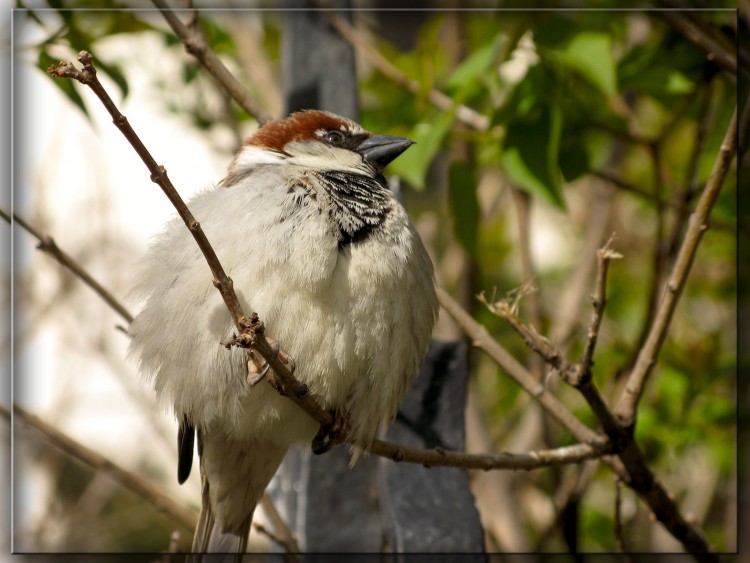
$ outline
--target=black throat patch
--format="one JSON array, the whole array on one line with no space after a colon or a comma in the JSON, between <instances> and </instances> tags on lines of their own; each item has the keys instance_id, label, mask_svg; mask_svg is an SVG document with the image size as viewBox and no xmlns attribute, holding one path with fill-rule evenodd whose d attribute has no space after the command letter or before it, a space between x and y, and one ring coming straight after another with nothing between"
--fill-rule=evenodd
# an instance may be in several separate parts
<instances>
[{"instance_id":1,"label":"black throat patch","mask_svg":"<svg viewBox=\"0 0 750 563\"><path fill-rule=\"evenodd\" d=\"M339 233L339 247L343 248L351 243L363 240L373 232L385 219L391 208L391 199L387 183L383 175L379 174L374 177L358 174L339 171L324 171L320 173L321 179L331 199L332 205L330 213L331 219L338 225Z\"/></svg>"}]
</instances>

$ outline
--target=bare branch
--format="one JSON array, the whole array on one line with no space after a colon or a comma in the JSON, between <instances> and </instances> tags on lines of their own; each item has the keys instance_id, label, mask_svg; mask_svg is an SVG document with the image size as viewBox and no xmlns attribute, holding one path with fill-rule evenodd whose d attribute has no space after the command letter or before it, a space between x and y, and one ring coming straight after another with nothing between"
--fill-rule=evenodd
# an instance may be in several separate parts
<instances>
[{"instance_id":1,"label":"bare branch","mask_svg":"<svg viewBox=\"0 0 750 563\"><path fill-rule=\"evenodd\" d=\"M480 297L492 312L506 319L522 338L527 346L558 372L563 381L576 388L584 397L602 425L613 445L615 453L619 452L630 439L630 434L625 434L618 426L609 409L600 394L591 376L591 372L583 370L581 365L576 365L571 362L532 327L525 325L515 313L514 307L510 305L508 301L489 303Z\"/></svg>"},{"instance_id":2,"label":"bare branch","mask_svg":"<svg viewBox=\"0 0 750 563\"><path fill-rule=\"evenodd\" d=\"M597 251L597 274L595 292L592 298L593 308L593 312L588 331L587 340L585 347L579 362L579 371L583 379L591 379L591 368L593 364L593 357L598 337L600 325L603 317L603 312L606 305L606 286L608 269L610 260L622 258L623 256L609 248L614 236L603 247Z\"/></svg>"},{"instance_id":3,"label":"bare branch","mask_svg":"<svg viewBox=\"0 0 750 563\"><path fill-rule=\"evenodd\" d=\"M614 522L615 540L617 551L625 555L627 563L631 563L631 559L628 553L624 539L621 517L621 494L622 482L619 478L615 478L615 485L614 516Z\"/></svg>"},{"instance_id":4,"label":"bare branch","mask_svg":"<svg viewBox=\"0 0 750 563\"><path fill-rule=\"evenodd\" d=\"M264 337L264 326L253 312L250 318L246 317L233 287L233 282L226 274L199 223L192 214L174 187L163 166L158 165L129 123L126 117L121 113L97 78L91 55L85 51L80 51L78 59L85 66L81 71L71 63L62 62L56 67L52 66L47 70L52 77L72 78L90 87L99 98L112 117L113 121L133 147L151 173L151 180L159 185L175 208L195 240L204 256L213 275L213 284L219 291L240 334L235 341L236 345L255 348L271 366L268 376L269 381L279 392L299 405L315 420L322 426L329 427L333 422L332 415L322 410L309 395L307 387L296 380L276 352Z\"/></svg>"},{"instance_id":5,"label":"bare branch","mask_svg":"<svg viewBox=\"0 0 750 563\"><path fill-rule=\"evenodd\" d=\"M592 379L586 380L578 378L576 387L585 398L600 421L617 456L605 456L601 459L649 505L655 516L675 538L681 542L686 550L702 561L718 562L718 557L713 552L701 530L682 515L674 500L659 481L647 464L642 452L633 438L633 427L621 426L601 397ZM556 405L557 399L547 394L536 395L533 377L521 366L496 342L489 335L484 327L480 325L449 296L442 289L438 289L438 298L441 304L472 339L475 344L486 352L567 428L580 440L589 441L579 433L578 424L584 427L583 433L594 432L581 424L563 405L561 413ZM575 373L575 369L544 341L534 339L535 332L529 331L525 332L543 352L560 365L561 373Z\"/></svg>"},{"instance_id":6,"label":"bare branch","mask_svg":"<svg viewBox=\"0 0 750 563\"><path fill-rule=\"evenodd\" d=\"M196 527L198 519L196 513L191 509L177 502L165 494L156 486L146 479L121 467L105 457L81 444L29 412L15 404L13 410L16 415L27 424L41 433L47 441L59 449L93 468L109 475L124 487L133 492L145 500L192 532ZM0 406L0 413L10 421L11 415L4 407Z\"/></svg>"},{"instance_id":7,"label":"bare branch","mask_svg":"<svg viewBox=\"0 0 750 563\"><path fill-rule=\"evenodd\" d=\"M273 525L275 533L274 540L284 547L288 553L299 553L300 551L296 538L279 513L267 492L262 497L260 503L263 510Z\"/></svg>"},{"instance_id":8,"label":"bare branch","mask_svg":"<svg viewBox=\"0 0 750 563\"><path fill-rule=\"evenodd\" d=\"M273 532L267 529L265 526L258 522L253 522L252 524L253 528L261 534L267 537L284 549L287 553L290 561L300 561L297 557L292 554L296 553L289 550L290 546L279 536Z\"/></svg>"},{"instance_id":9,"label":"bare branch","mask_svg":"<svg viewBox=\"0 0 750 563\"><path fill-rule=\"evenodd\" d=\"M78 59L85 67L80 71L71 63L61 63L56 67L52 66L47 70L52 77L72 78L90 87L99 98L112 117L113 121L133 147L150 172L152 181L158 184L173 205L193 236L207 261L212 272L214 285L220 292L237 326L241 331L244 317L241 306L232 288L233 282L226 274L199 223L194 217L174 187L163 166L158 165L148 150L130 125L126 117L119 111L110 97L97 78L90 53L81 50Z\"/></svg>"},{"instance_id":10,"label":"bare branch","mask_svg":"<svg viewBox=\"0 0 750 563\"><path fill-rule=\"evenodd\" d=\"M610 452L609 443L602 435L588 443L583 443L546 450L542 450L521 454L506 453L486 454L471 454L448 451L438 447L430 450L419 449L383 442L376 440L370 450L374 454L392 459L398 462L405 461L422 464L426 467L445 466L487 470L499 469L530 470L548 466L569 464L603 456Z\"/></svg>"},{"instance_id":11,"label":"bare branch","mask_svg":"<svg viewBox=\"0 0 750 563\"><path fill-rule=\"evenodd\" d=\"M670 26L680 33L695 45L705 51L708 55L709 60L713 60L722 67L729 72L731 77L735 78L737 71L737 62L735 54L713 38L707 34L703 33L684 18L679 13L667 10L663 10L655 13L660 17Z\"/></svg>"},{"instance_id":12,"label":"bare branch","mask_svg":"<svg viewBox=\"0 0 750 563\"><path fill-rule=\"evenodd\" d=\"M182 42L187 52L194 56L197 60L216 81L224 92L236 102L252 117L262 124L271 120L271 116L254 100L250 97L247 91L237 80L221 61L215 53L209 48L201 31L194 19L188 28L177 16L175 9L170 8L164 0L152 0L164 17L167 22ZM195 15L195 11L190 12Z\"/></svg>"},{"instance_id":13,"label":"bare branch","mask_svg":"<svg viewBox=\"0 0 750 563\"><path fill-rule=\"evenodd\" d=\"M597 433L584 424L577 418L554 396L546 392L544 385L538 381L510 354L494 339L490 335L485 327L476 321L442 288L437 288L438 300L445 311L449 314L471 339L473 345L481 349L486 353L500 366L525 390L535 399L577 439L582 442L591 442L597 438Z\"/></svg>"},{"instance_id":14,"label":"bare branch","mask_svg":"<svg viewBox=\"0 0 750 563\"><path fill-rule=\"evenodd\" d=\"M635 422L636 410L649 376L655 365L689 274L700 241L704 233L708 229L710 212L723 184L735 153L738 126L737 121L737 113L735 109L711 174L695 210L691 215L688 229L667 285L667 290L661 301L655 318L645 343L640 352L635 366L619 399L614 413L622 426L632 426ZM743 119L748 119L747 114Z\"/></svg>"},{"instance_id":15,"label":"bare branch","mask_svg":"<svg viewBox=\"0 0 750 563\"><path fill-rule=\"evenodd\" d=\"M666 200L656 195L652 194L636 185L628 182L617 176L608 172L600 170L596 170L589 172L594 176L610 182L614 187L634 194L642 198L650 201L658 205L667 206L678 211L682 205L679 201L671 200ZM734 225L717 219L712 222L712 226L717 230L725 231L735 233L739 230L748 232L747 227L740 225Z\"/></svg>"},{"instance_id":16,"label":"bare branch","mask_svg":"<svg viewBox=\"0 0 750 563\"><path fill-rule=\"evenodd\" d=\"M46 252L90 287L125 320L129 323L134 319L129 311L106 289L87 272L76 260L59 248L51 236L43 234L14 212L12 217L4 210L0 208L0 216L11 224L17 223L38 240L37 249Z\"/></svg>"},{"instance_id":17,"label":"bare branch","mask_svg":"<svg viewBox=\"0 0 750 563\"><path fill-rule=\"evenodd\" d=\"M530 284L535 282L535 269L531 251L531 227L530 229L532 200L528 193L513 186L511 190L516 208L518 228L519 251L521 262L521 267L524 283ZM528 310L532 325L542 331L542 316L539 289L528 293ZM541 380L543 373L543 363L535 356L532 365L532 372L536 378Z\"/></svg>"}]
</instances>

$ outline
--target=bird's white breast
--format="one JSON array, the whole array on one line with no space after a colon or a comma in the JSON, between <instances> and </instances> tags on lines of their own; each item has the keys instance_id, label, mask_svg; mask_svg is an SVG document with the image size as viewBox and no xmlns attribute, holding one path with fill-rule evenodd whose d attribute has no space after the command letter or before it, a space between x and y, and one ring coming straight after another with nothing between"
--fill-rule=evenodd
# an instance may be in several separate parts
<instances>
[{"instance_id":1,"label":"bird's white breast","mask_svg":"<svg viewBox=\"0 0 750 563\"><path fill-rule=\"evenodd\" d=\"M348 405L360 414L353 420L352 431L369 441L382 417L392 415L427 346L434 320L435 304L429 260L400 206L392 213L382 230L364 241L340 249L324 212L310 202L301 206L298 192L283 188L259 190L257 186L287 181L271 167L266 176L253 176L229 188L213 190L197 195L189 205L216 251L247 314L255 310L266 325L266 334L275 338L297 363L296 375L326 409ZM264 382L249 389L246 385L246 358L244 350L228 350L219 343L230 336L235 329L223 301L211 282L210 270L184 225L178 219L171 222L143 260L135 291L148 301L144 310L131 325L132 349L140 355L143 371L151 376L160 399L200 427L219 426L239 438L260 438L290 443L311 440L317 426L299 408Z\"/></svg>"}]
</instances>

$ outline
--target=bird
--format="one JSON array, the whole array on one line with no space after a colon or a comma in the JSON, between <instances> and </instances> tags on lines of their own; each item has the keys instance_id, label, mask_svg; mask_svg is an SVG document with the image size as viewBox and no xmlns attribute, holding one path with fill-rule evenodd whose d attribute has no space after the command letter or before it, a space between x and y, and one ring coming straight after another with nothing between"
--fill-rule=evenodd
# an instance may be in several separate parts
<instances>
[{"instance_id":1,"label":"bird","mask_svg":"<svg viewBox=\"0 0 750 563\"><path fill-rule=\"evenodd\" d=\"M372 133L350 119L322 110L303 110L259 127L239 148L220 183L197 194L187 203L231 279L243 310L256 312L270 335L295 367L294 374L320 406L341 418L354 463L393 418L428 349L438 310L433 266L422 240L384 177L384 168L414 143L411 139ZM192 547L193 552L245 553L254 510L289 448L309 446L319 428L310 416L267 384L253 384L267 370L243 349L223 346L236 327L216 287L204 258L181 219L174 217L155 238L135 270L131 298L143 306L129 327L130 353L164 409L171 410L178 422L178 482L184 483L191 471L196 436L200 463L202 508Z\"/></svg>"}]
</instances>

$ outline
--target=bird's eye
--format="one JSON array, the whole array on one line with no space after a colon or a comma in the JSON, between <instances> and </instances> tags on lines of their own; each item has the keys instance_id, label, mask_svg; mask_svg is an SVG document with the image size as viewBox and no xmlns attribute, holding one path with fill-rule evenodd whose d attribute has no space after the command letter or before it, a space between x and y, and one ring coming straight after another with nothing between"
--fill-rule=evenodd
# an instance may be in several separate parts
<instances>
[{"instance_id":1,"label":"bird's eye","mask_svg":"<svg viewBox=\"0 0 750 563\"><path fill-rule=\"evenodd\" d=\"M341 144L344 140L344 136L342 132L334 130L327 133L325 138L327 142L333 145L337 145Z\"/></svg>"}]
</instances>

